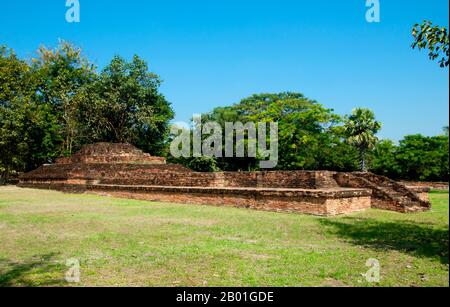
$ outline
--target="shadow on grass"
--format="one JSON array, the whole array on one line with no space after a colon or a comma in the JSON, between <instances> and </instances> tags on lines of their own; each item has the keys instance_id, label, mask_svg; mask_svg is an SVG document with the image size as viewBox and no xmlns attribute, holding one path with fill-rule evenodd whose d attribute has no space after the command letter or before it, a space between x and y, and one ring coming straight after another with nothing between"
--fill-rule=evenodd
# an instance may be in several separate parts
<instances>
[{"instance_id":1,"label":"shadow on grass","mask_svg":"<svg viewBox=\"0 0 450 307\"><path fill-rule=\"evenodd\" d=\"M440 260L442 264L449 264L449 229L441 228L437 229L427 224L414 223L405 221L391 222L385 222L372 219L364 219L348 217L338 220L331 220L325 219L321 220L322 224L327 227L330 232L348 240L353 244L380 250L394 250L398 251L419 257L435 258Z\"/></svg>"},{"instance_id":2,"label":"shadow on grass","mask_svg":"<svg viewBox=\"0 0 450 307\"><path fill-rule=\"evenodd\" d=\"M56 286L60 285L65 281L62 279L56 279L52 278L55 272L63 276L63 270L62 266L53 260L56 254L49 254L38 257L35 257L27 261L23 261L19 263L3 259L0 259L0 287L24 287L47 286Z\"/></svg>"}]
</instances>

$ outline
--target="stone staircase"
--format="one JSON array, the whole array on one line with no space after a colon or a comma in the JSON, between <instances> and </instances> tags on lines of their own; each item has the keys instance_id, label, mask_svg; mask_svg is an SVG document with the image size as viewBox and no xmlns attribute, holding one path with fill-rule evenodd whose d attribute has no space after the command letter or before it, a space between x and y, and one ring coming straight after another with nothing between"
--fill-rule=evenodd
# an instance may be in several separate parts
<instances>
[{"instance_id":1,"label":"stone staircase","mask_svg":"<svg viewBox=\"0 0 450 307\"><path fill-rule=\"evenodd\" d=\"M366 188L372 190L372 207L375 208L405 213L425 211L431 209L431 204L427 199L426 195L428 191L416 191L402 184L383 176L377 175L370 173L355 172L357 173L339 173L335 174L335 180L341 187L356 188ZM422 197L419 193L423 194Z\"/></svg>"}]
</instances>

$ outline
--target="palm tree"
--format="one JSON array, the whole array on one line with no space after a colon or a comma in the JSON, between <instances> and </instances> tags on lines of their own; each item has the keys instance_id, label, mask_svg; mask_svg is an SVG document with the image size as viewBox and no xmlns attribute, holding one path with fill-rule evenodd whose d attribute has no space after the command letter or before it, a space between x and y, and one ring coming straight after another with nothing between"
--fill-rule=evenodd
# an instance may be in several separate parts
<instances>
[{"instance_id":1,"label":"palm tree","mask_svg":"<svg viewBox=\"0 0 450 307\"><path fill-rule=\"evenodd\" d=\"M378 141L376 135L382 126L380 122L376 121L374 112L368 109L360 108L354 109L351 115L346 117L345 121L344 130L347 137L347 142L358 149L360 161L361 171L366 172L368 171L367 158L367 152L375 147Z\"/></svg>"}]
</instances>

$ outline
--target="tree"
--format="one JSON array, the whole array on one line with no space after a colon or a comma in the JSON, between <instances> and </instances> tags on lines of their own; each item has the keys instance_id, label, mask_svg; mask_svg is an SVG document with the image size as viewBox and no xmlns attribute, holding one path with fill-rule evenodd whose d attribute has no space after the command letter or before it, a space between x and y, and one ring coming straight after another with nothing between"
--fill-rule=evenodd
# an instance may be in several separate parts
<instances>
[{"instance_id":1,"label":"tree","mask_svg":"<svg viewBox=\"0 0 450 307\"><path fill-rule=\"evenodd\" d=\"M358 149L359 153L360 169L364 172L368 172L367 157L367 153L374 148L378 141L376 134L378 133L382 126L380 122L376 121L374 112L368 109L360 108L354 109L351 115L346 117L344 128L348 143Z\"/></svg>"},{"instance_id":2,"label":"tree","mask_svg":"<svg viewBox=\"0 0 450 307\"><path fill-rule=\"evenodd\" d=\"M333 147L338 146L342 143L338 136L333 134L332 127L336 126L341 120L339 116L333 113L333 110L324 107L316 101L306 98L303 94L287 92L285 93L253 95L232 106L216 108L210 113L202 115L202 122L214 121L219 123L225 132L225 122L240 122L244 124L251 122L256 124L260 122L277 122L279 129L279 159L277 168L285 170L311 170L323 168L338 164L330 161L330 153ZM240 170L248 171L258 169L259 158L222 158L217 160L221 169L233 171Z\"/></svg>"},{"instance_id":3,"label":"tree","mask_svg":"<svg viewBox=\"0 0 450 307\"><path fill-rule=\"evenodd\" d=\"M448 181L449 177L449 141L448 137L444 136L427 137L419 134L407 136L401 141L396 153L396 159L401 173L399 177L410 180L433 181Z\"/></svg>"},{"instance_id":4,"label":"tree","mask_svg":"<svg viewBox=\"0 0 450 307\"><path fill-rule=\"evenodd\" d=\"M427 137L419 134L406 136L397 146L392 141L384 140L377 144L371 156L372 162L372 171L377 174L384 175L396 179L419 181L448 181L449 177L449 141L448 136L439 135L441 136Z\"/></svg>"},{"instance_id":5,"label":"tree","mask_svg":"<svg viewBox=\"0 0 450 307\"><path fill-rule=\"evenodd\" d=\"M26 115L20 103L23 97L29 97L31 93L26 86L29 76L29 66L23 61L19 60L13 51L4 47L0 47L0 184L4 184L8 181L9 177L15 173L17 169L23 169L24 160L26 153L26 139L24 122Z\"/></svg>"},{"instance_id":6,"label":"tree","mask_svg":"<svg viewBox=\"0 0 450 307\"><path fill-rule=\"evenodd\" d=\"M13 108L0 107L0 180L0 184L5 184L9 181L10 176L16 174L16 170L23 169L24 159L26 148L23 147L27 145L23 141L24 134L23 117L23 112L18 112Z\"/></svg>"},{"instance_id":7,"label":"tree","mask_svg":"<svg viewBox=\"0 0 450 307\"><path fill-rule=\"evenodd\" d=\"M390 140L381 140L375 147L372 153L371 158L371 171L377 174L385 176L396 179L401 177L401 170L398 163L397 158L397 153L398 147Z\"/></svg>"},{"instance_id":8,"label":"tree","mask_svg":"<svg viewBox=\"0 0 450 307\"><path fill-rule=\"evenodd\" d=\"M129 142L150 153L159 155L164 153L167 141L168 125L174 114L170 105L158 91L160 81L158 76L149 72L146 63L136 56L130 64L117 56L99 75L86 58L82 57L81 50L63 41L56 49L39 48L36 58L29 62L20 59L10 50L5 47L0 47L0 183L6 182L9 176L20 172L29 171L45 163L52 163L58 157L71 154L75 150L87 143L104 141L108 142Z\"/></svg>"},{"instance_id":9,"label":"tree","mask_svg":"<svg viewBox=\"0 0 450 307\"><path fill-rule=\"evenodd\" d=\"M169 130L169 122L174 118L174 113L170 105L163 95L159 93L160 80L158 76L148 71L148 65L136 55L131 62L127 62L117 55L95 80L85 85L74 98L78 107L78 121L83 137L80 143L90 143L102 141L106 142L131 143L152 154L161 154L165 147Z\"/></svg>"},{"instance_id":10,"label":"tree","mask_svg":"<svg viewBox=\"0 0 450 307\"><path fill-rule=\"evenodd\" d=\"M317 156L320 161L318 170L327 170L343 172L348 172L357 171L360 167L358 161L359 152L356 149L345 141L346 137L344 132L343 126L335 126L328 130L323 136L321 141L320 152Z\"/></svg>"},{"instance_id":11,"label":"tree","mask_svg":"<svg viewBox=\"0 0 450 307\"><path fill-rule=\"evenodd\" d=\"M51 110L60 126L60 130L62 142L58 146L59 155L70 155L76 146L81 135L77 121L78 106L74 98L80 89L85 85L90 84L95 77L95 66L90 63L87 58L83 57L81 49L74 46L67 42L61 41L57 47L53 49L42 47L38 49L37 57L32 60L33 64L32 69L39 82L36 91L37 104L48 104Z\"/></svg>"},{"instance_id":12,"label":"tree","mask_svg":"<svg viewBox=\"0 0 450 307\"><path fill-rule=\"evenodd\" d=\"M432 22L428 21L424 21L421 25L418 24L414 25L412 32L414 39L412 46L413 49L418 48L419 50L424 49L429 49L429 58L433 61L438 60L439 65L443 68L449 66L449 36L447 28L437 26L433 26Z\"/></svg>"},{"instance_id":13,"label":"tree","mask_svg":"<svg viewBox=\"0 0 450 307\"><path fill-rule=\"evenodd\" d=\"M0 180L3 184L9 176L24 171L30 170L59 156L57 148L62 141L60 137L61 129L52 110L48 104L40 103L40 97L42 93L38 91L40 79L36 73L28 63L17 58L13 51L3 47L0 51L0 173Z\"/></svg>"}]
</instances>

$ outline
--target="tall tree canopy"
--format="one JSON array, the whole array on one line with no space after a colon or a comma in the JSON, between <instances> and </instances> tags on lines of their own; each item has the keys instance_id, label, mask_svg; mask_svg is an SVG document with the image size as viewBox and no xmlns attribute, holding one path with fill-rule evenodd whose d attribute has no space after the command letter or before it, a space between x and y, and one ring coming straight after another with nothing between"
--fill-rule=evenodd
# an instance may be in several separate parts
<instances>
[{"instance_id":1,"label":"tall tree canopy","mask_svg":"<svg viewBox=\"0 0 450 307\"><path fill-rule=\"evenodd\" d=\"M76 120L78 108L74 98L83 86L91 83L95 76L95 66L89 62L87 58L83 57L80 49L66 42L61 41L58 47L53 49L49 49L45 47L40 47L37 53L37 57L32 59L32 70L38 81L36 89L36 98L38 104L46 104L51 110L51 114L55 116L60 126L62 141L58 149L58 153L63 155L72 153L77 144L80 134Z\"/></svg>"},{"instance_id":2,"label":"tall tree canopy","mask_svg":"<svg viewBox=\"0 0 450 307\"><path fill-rule=\"evenodd\" d=\"M299 170L310 169L329 169L342 170L355 168L351 157L354 152L351 147L343 143L340 136L334 131L341 118L314 100L307 99L303 94L287 92L287 93L253 95L230 107L215 108L211 113L203 114L203 121L216 121L224 128L226 122L240 122L244 123L251 122L255 123L262 122L277 122L279 127L279 154L278 169L295 169ZM219 166L226 170L243 170L256 169L258 160L249 158L239 159L230 159L224 158L219 160Z\"/></svg>"},{"instance_id":3,"label":"tall tree canopy","mask_svg":"<svg viewBox=\"0 0 450 307\"><path fill-rule=\"evenodd\" d=\"M75 98L79 109L79 121L82 131L83 143L91 143L101 141L122 143L126 142L134 144L144 150L153 154L159 154L163 152L168 133L169 123L174 117L174 113L170 105L163 95L159 93L160 80L158 76L148 71L148 65L136 55L131 62L126 62L123 58L116 56L94 81L82 88Z\"/></svg>"},{"instance_id":4,"label":"tall tree canopy","mask_svg":"<svg viewBox=\"0 0 450 307\"><path fill-rule=\"evenodd\" d=\"M396 145L392 141L384 140L378 143L371 156L372 166L371 170L376 173L396 179L428 181L448 181L449 177L449 139L447 135L429 137L418 134L419 135L411 135L407 136Z\"/></svg>"},{"instance_id":5,"label":"tall tree canopy","mask_svg":"<svg viewBox=\"0 0 450 307\"><path fill-rule=\"evenodd\" d=\"M0 181L6 181L10 175L20 171L32 169L58 156L58 145L61 141L60 132L60 127L49 105L44 103L39 103L39 89L40 79L33 68L26 62L17 58L13 51L3 47L0 51Z\"/></svg>"},{"instance_id":6,"label":"tall tree canopy","mask_svg":"<svg viewBox=\"0 0 450 307\"><path fill-rule=\"evenodd\" d=\"M17 58L13 51L9 50L5 47L1 47L0 50L0 184L4 183L15 169L19 169L23 167L25 154L27 145L25 141L27 139L25 121L27 116L26 107L20 102L26 100L28 103L31 92L27 87L30 80L29 68L27 64Z\"/></svg>"},{"instance_id":7,"label":"tall tree canopy","mask_svg":"<svg viewBox=\"0 0 450 307\"><path fill-rule=\"evenodd\" d=\"M410 135L412 136L407 136L401 141L396 153L398 168L401 172L399 177L412 180L426 180L433 181L437 180L446 181L449 179L449 170L448 166L449 160L449 142L448 137L444 136L427 137L420 135Z\"/></svg>"},{"instance_id":8,"label":"tall tree canopy","mask_svg":"<svg viewBox=\"0 0 450 307\"><path fill-rule=\"evenodd\" d=\"M61 42L59 46L53 49L42 47L38 50L36 57L29 61L20 60L11 49L0 47L0 182L5 181L12 174L31 170L45 163L51 163L58 157L71 154L85 144L98 141L117 142L129 142L148 152L155 154L162 154L167 141L168 125L173 116L171 106L159 92L160 81L158 76L148 71L147 64L137 56L129 63L117 56L99 75L94 67L82 54L81 50L66 42Z\"/></svg>"}]
</instances>

